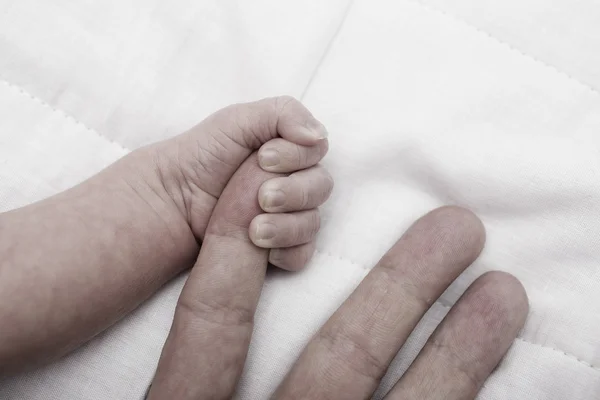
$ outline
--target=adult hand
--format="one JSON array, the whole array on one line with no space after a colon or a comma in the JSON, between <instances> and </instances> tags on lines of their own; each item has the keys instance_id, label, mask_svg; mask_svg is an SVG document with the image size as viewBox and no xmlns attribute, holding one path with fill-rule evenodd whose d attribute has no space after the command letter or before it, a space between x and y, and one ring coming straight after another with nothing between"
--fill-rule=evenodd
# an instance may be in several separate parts
<instances>
[{"instance_id":1,"label":"adult hand","mask_svg":"<svg viewBox=\"0 0 600 400\"><path fill-rule=\"evenodd\" d=\"M475 260L483 247L485 235L481 222L471 212L455 207L445 207L433 211L418 220L378 263L354 292L310 342L289 374L274 395L274 399L365 399L372 395L391 361L425 312L458 275ZM148 398L152 400L175 398L179 400L227 399L232 396L243 367L252 332L254 314L264 277L268 254L254 246L246 235L247 227L260 210L253 200L261 184L273 176L260 170L255 157L250 157L232 178L219 200L208 226L204 245L179 300L172 328L164 348ZM388 395L386 399L445 400L474 398L484 381L508 349L524 322L528 309L528 301L523 288L513 276L493 271L477 279L452 309L411 367Z\"/></svg>"}]
</instances>

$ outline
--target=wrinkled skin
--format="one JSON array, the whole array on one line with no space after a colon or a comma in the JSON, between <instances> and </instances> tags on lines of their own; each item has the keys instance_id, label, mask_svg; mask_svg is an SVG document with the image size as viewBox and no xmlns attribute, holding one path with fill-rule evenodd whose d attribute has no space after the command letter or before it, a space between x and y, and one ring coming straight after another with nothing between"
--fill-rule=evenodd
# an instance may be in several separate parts
<instances>
[{"instance_id":1,"label":"wrinkled skin","mask_svg":"<svg viewBox=\"0 0 600 400\"><path fill-rule=\"evenodd\" d=\"M0 374L8 375L47 363L71 351L120 319L181 271L192 268L177 306L171 331L164 347L149 399L230 399L242 370L251 337L253 318L268 262L291 271L300 269L310 260L319 226L318 207L328 199L334 184L330 174L318 164L329 148L325 129L296 99L281 97L224 108L181 136L137 150L78 186L43 201L0 215ZM468 210L446 206L422 217L404 234L310 342L273 397L279 399L369 399L391 361L426 310L444 290L479 254L486 238L482 223ZM387 399L474 399L484 381L498 363L525 322L528 306L522 285L510 275L494 271L477 279L447 316L408 371L388 395Z\"/></svg>"}]
</instances>

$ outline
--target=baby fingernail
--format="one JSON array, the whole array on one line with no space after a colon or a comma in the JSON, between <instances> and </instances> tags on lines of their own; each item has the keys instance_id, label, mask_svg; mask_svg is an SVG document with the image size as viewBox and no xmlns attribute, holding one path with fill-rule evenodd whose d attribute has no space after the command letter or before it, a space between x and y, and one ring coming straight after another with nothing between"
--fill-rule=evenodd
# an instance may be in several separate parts
<instances>
[{"instance_id":1,"label":"baby fingernail","mask_svg":"<svg viewBox=\"0 0 600 400\"><path fill-rule=\"evenodd\" d=\"M277 151L272 149L267 149L265 150L260 152L259 157L259 161L262 167L272 167L277 165L280 163L280 159L279 155Z\"/></svg>"},{"instance_id":2,"label":"baby fingernail","mask_svg":"<svg viewBox=\"0 0 600 400\"><path fill-rule=\"evenodd\" d=\"M307 121L307 127L318 140L322 140L328 137L328 132L325 127L325 126L315 119L314 119Z\"/></svg>"},{"instance_id":3,"label":"baby fingernail","mask_svg":"<svg viewBox=\"0 0 600 400\"><path fill-rule=\"evenodd\" d=\"M285 194L280 190L268 190L264 196L264 206L267 208L273 208L282 206L285 202Z\"/></svg>"},{"instance_id":4,"label":"baby fingernail","mask_svg":"<svg viewBox=\"0 0 600 400\"><path fill-rule=\"evenodd\" d=\"M262 223L257 226L256 232L256 236L258 240L268 240L274 238L276 235L276 228L273 224L269 223Z\"/></svg>"}]
</instances>

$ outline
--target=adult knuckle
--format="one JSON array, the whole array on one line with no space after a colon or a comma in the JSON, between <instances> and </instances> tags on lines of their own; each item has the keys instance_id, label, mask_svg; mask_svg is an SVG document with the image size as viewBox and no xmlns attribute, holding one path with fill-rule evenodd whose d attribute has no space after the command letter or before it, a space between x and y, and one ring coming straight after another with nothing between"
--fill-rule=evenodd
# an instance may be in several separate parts
<instances>
[{"instance_id":1,"label":"adult knuckle","mask_svg":"<svg viewBox=\"0 0 600 400\"><path fill-rule=\"evenodd\" d=\"M318 335L318 340L327 351L327 355L336 361L343 367L347 368L359 375L368 379L378 381L387 367L386 362L379 357L362 342L366 342L355 335L350 334L343 329L331 329L323 328Z\"/></svg>"},{"instance_id":2,"label":"adult knuckle","mask_svg":"<svg viewBox=\"0 0 600 400\"><path fill-rule=\"evenodd\" d=\"M389 292L396 293L401 296L406 304L406 308L412 310L420 312L429 309L435 300L433 297L427 295L428 291L424 290L420 285L402 275L398 271L398 262L388 257L384 257L380 262L374 271L376 279L386 286Z\"/></svg>"},{"instance_id":3,"label":"adult knuckle","mask_svg":"<svg viewBox=\"0 0 600 400\"><path fill-rule=\"evenodd\" d=\"M178 312L183 314L184 318L190 318L195 321L199 321L209 324L214 324L222 326L244 326L253 324L254 316L254 310L249 306L245 304L237 304L232 302L212 300L200 298L191 299L183 295L179 300L177 307Z\"/></svg>"}]
</instances>

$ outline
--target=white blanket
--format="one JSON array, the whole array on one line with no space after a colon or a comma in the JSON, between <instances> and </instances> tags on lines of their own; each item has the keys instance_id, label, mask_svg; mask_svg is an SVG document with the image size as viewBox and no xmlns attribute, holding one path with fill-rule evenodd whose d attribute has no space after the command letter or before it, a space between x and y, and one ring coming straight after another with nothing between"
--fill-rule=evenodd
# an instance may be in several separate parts
<instances>
[{"instance_id":1,"label":"white blanket","mask_svg":"<svg viewBox=\"0 0 600 400\"><path fill-rule=\"evenodd\" d=\"M532 309L524 330L480 394L480 399L577 400L600 398L600 150L600 3L596 0L311 0L296 1L192 0L0 0L0 212L23 205L74 185L136 147L180 132L225 104L285 93L300 97L331 131L331 152L326 162L336 180L336 191L326 208L317 253L307 270L297 274L277 272L269 276L262 295L246 369L239 387L239 399L267 399L311 336L413 220L430 209L445 204L458 204L473 209L485 222L489 240L481 258L434 305L392 365L375 398L379 400L410 363L426 339L464 289L485 270L501 269L520 277L528 292ZM151 381L184 278L174 281L129 317L75 353L45 368L0 383L0 399L141 399Z\"/></svg>"}]
</instances>

